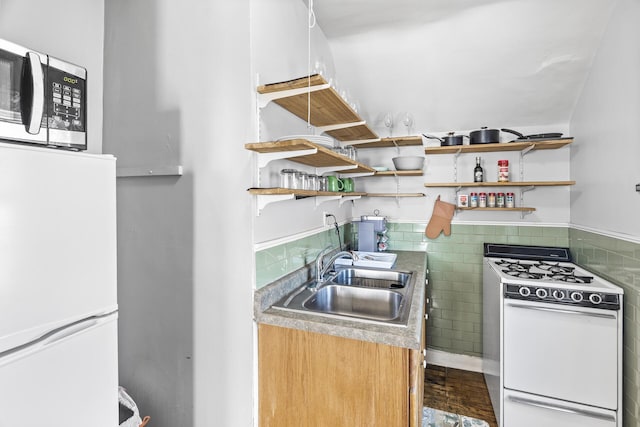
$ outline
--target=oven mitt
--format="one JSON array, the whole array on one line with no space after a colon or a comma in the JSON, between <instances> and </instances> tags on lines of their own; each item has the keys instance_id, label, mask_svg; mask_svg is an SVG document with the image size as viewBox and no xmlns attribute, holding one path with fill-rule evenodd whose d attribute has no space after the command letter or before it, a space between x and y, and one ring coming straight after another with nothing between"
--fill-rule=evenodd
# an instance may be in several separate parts
<instances>
[{"instance_id":1,"label":"oven mitt","mask_svg":"<svg viewBox=\"0 0 640 427\"><path fill-rule=\"evenodd\" d=\"M426 236L431 239L436 239L440 234L442 230L447 237L451 234L451 220L455 211L455 205L450 203L444 202L440 200L440 196L437 197L434 206L432 216L425 230Z\"/></svg>"}]
</instances>

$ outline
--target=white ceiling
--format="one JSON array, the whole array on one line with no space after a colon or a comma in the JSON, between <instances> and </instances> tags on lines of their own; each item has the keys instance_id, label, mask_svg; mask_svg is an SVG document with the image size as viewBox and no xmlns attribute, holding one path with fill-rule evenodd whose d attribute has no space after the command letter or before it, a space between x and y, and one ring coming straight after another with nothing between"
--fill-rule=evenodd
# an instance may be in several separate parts
<instances>
[{"instance_id":1,"label":"white ceiling","mask_svg":"<svg viewBox=\"0 0 640 427\"><path fill-rule=\"evenodd\" d=\"M327 38L334 56L336 78L349 89L351 96L360 102L362 115L380 131L382 116L388 111L398 118L405 111L415 117L413 133L473 130L482 126L551 131L568 124L616 0L314 0L313 8L319 25Z\"/></svg>"}]
</instances>

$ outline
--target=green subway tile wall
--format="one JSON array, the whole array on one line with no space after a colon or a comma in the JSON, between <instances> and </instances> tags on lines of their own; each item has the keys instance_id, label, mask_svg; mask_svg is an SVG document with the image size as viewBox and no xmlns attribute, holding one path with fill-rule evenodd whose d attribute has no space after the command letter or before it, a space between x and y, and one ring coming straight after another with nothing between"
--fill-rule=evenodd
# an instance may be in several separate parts
<instances>
[{"instance_id":1,"label":"green subway tile wall","mask_svg":"<svg viewBox=\"0 0 640 427\"><path fill-rule=\"evenodd\" d=\"M635 243L580 230L571 229L569 233L570 245L574 259L578 264L601 276L606 278L620 286L624 289L624 300L623 377L623 388L624 426L629 427L640 425L640 269L640 245Z\"/></svg>"},{"instance_id":2,"label":"green subway tile wall","mask_svg":"<svg viewBox=\"0 0 640 427\"><path fill-rule=\"evenodd\" d=\"M482 276L483 242L535 245L568 246L568 229L564 227L538 227L483 225L463 225L453 224L450 236L441 235L435 239L428 239L424 234L425 224L390 223L388 227L389 245L390 250L399 250L428 251L429 285L427 293L430 298L429 317L427 324L427 344L429 348L454 353L478 356L482 355Z\"/></svg>"},{"instance_id":3,"label":"green subway tile wall","mask_svg":"<svg viewBox=\"0 0 640 427\"><path fill-rule=\"evenodd\" d=\"M256 270L256 287L260 288L288 274L293 272L314 261L321 250L330 245L337 249L338 245L338 236L333 228L291 242L285 243L266 249L255 252ZM351 240L351 225L347 224L340 227L340 242L349 244Z\"/></svg>"}]
</instances>

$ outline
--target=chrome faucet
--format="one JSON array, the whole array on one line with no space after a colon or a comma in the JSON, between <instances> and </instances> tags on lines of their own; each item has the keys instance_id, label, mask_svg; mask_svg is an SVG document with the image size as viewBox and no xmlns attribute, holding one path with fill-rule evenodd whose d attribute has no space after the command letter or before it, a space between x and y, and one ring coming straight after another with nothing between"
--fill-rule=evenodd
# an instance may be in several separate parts
<instances>
[{"instance_id":1,"label":"chrome faucet","mask_svg":"<svg viewBox=\"0 0 640 427\"><path fill-rule=\"evenodd\" d=\"M324 277L328 270L332 267L334 263L338 258L347 257L352 258L350 259L355 260L355 255L351 252L345 251L341 251L332 256L327 263L322 262L324 258L332 249L331 245L321 251L316 259L315 263L316 281L314 288L315 289L324 282Z\"/></svg>"}]
</instances>

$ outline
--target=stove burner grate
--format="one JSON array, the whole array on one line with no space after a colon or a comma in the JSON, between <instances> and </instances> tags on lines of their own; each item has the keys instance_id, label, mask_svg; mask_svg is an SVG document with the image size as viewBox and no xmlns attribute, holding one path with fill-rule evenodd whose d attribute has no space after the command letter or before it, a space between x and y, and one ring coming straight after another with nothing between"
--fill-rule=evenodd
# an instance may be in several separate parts
<instances>
[{"instance_id":1,"label":"stove burner grate","mask_svg":"<svg viewBox=\"0 0 640 427\"><path fill-rule=\"evenodd\" d=\"M539 273L535 273L527 271L514 270L504 269L503 272L510 276L519 278L539 280L544 278L546 276L543 274Z\"/></svg>"},{"instance_id":2,"label":"stove burner grate","mask_svg":"<svg viewBox=\"0 0 640 427\"><path fill-rule=\"evenodd\" d=\"M568 266L562 266L557 263L555 264L541 261L534 265L536 267L543 270L549 271L553 273L573 273L576 267Z\"/></svg>"},{"instance_id":3,"label":"stove burner grate","mask_svg":"<svg viewBox=\"0 0 640 427\"><path fill-rule=\"evenodd\" d=\"M548 274L546 277L552 280L555 280L563 282L572 283L591 283L594 277L588 276L578 276L574 274L554 273L552 274Z\"/></svg>"}]
</instances>

